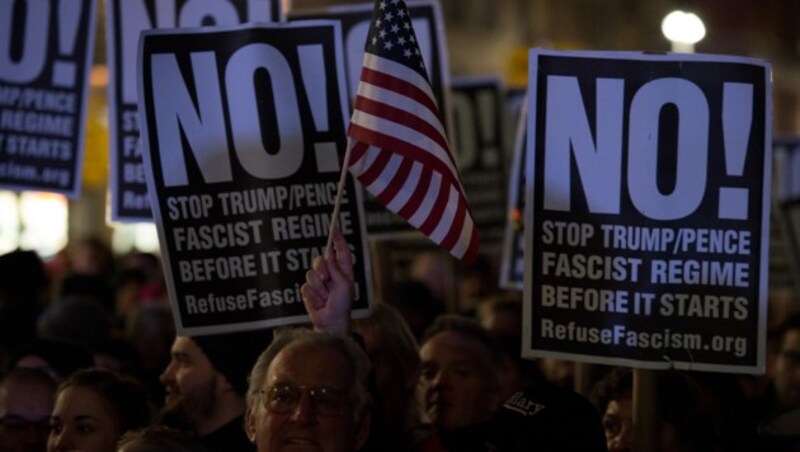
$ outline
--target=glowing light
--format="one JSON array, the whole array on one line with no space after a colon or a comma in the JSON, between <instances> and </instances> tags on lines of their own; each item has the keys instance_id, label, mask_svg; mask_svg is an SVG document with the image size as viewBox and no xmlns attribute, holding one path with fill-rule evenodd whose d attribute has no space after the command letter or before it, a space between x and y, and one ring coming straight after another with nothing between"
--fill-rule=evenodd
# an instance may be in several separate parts
<instances>
[{"instance_id":1,"label":"glowing light","mask_svg":"<svg viewBox=\"0 0 800 452\"><path fill-rule=\"evenodd\" d=\"M677 10L668 14L663 20L661 26L664 36L672 42L677 43L692 45L702 40L706 33L705 27L702 21L696 14Z\"/></svg>"}]
</instances>

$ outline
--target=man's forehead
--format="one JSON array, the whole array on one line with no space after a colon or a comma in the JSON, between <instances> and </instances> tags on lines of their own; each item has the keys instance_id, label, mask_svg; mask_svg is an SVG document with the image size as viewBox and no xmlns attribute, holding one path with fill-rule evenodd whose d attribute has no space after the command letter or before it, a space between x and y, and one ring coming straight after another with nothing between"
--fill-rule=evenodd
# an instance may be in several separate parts
<instances>
[{"instance_id":1,"label":"man's forehead","mask_svg":"<svg viewBox=\"0 0 800 452\"><path fill-rule=\"evenodd\" d=\"M268 368L266 377L269 384L279 381L294 381L299 384L323 384L338 386L333 384L340 380L346 382L350 373L350 369L343 355L337 350L331 347L318 344L299 343L288 345L275 356Z\"/></svg>"},{"instance_id":2,"label":"man's forehead","mask_svg":"<svg viewBox=\"0 0 800 452\"><path fill-rule=\"evenodd\" d=\"M423 344L422 349L429 353L438 352L442 352L446 350L448 355L454 352L461 352L472 355L477 354L488 353L489 351L485 345L477 339L456 331L451 331L447 330L438 333L431 337Z\"/></svg>"},{"instance_id":3,"label":"man's forehead","mask_svg":"<svg viewBox=\"0 0 800 452\"><path fill-rule=\"evenodd\" d=\"M187 336L177 336L173 343L171 350L173 354L185 354L191 356L205 356L202 350L192 338Z\"/></svg>"}]
</instances>

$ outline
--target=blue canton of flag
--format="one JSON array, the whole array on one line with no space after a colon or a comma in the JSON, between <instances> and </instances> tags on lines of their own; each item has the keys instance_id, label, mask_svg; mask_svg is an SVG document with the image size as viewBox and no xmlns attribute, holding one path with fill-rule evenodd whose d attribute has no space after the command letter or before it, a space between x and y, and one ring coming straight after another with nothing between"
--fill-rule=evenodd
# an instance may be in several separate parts
<instances>
[{"instance_id":1,"label":"blue canton of flag","mask_svg":"<svg viewBox=\"0 0 800 452\"><path fill-rule=\"evenodd\" d=\"M389 59L414 69L427 80L428 77L406 5L402 0L378 0L369 31L365 51Z\"/></svg>"}]
</instances>

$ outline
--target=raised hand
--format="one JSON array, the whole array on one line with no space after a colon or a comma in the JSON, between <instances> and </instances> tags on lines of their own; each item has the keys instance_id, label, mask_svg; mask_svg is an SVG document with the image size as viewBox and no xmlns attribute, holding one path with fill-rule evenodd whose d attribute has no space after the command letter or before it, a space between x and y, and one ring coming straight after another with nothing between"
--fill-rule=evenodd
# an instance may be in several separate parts
<instances>
[{"instance_id":1,"label":"raised hand","mask_svg":"<svg viewBox=\"0 0 800 452\"><path fill-rule=\"evenodd\" d=\"M315 259L311 269L306 274L306 281L301 288L301 293L306 310L310 317L315 329L344 333L350 333L350 315L354 293L354 281L353 258L347 243L342 232L338 228L333 231L333 239L334 251L328 256L320 256Z\"/></svg>"}]
</instances>

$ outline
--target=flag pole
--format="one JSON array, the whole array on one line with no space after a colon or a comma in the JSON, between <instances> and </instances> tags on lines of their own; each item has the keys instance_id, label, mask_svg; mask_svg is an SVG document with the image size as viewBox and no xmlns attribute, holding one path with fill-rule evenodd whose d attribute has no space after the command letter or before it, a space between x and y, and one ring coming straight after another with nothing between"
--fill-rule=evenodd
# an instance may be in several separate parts
<instances>
[{"instance_id":1,"label":"flag pole","mask_svg":"<svg viewBox=\"0 0 800 452\"><path fill-rule=\"evenodd\" d=\"M338 184L333 213L331 218L328 237L324 255L327 259L331 254L333 243L333 230L337 227L343 194L345 189L345 185L352 145L349 135L347 139L346 151Z\"/></svg>"}]
</instances>

